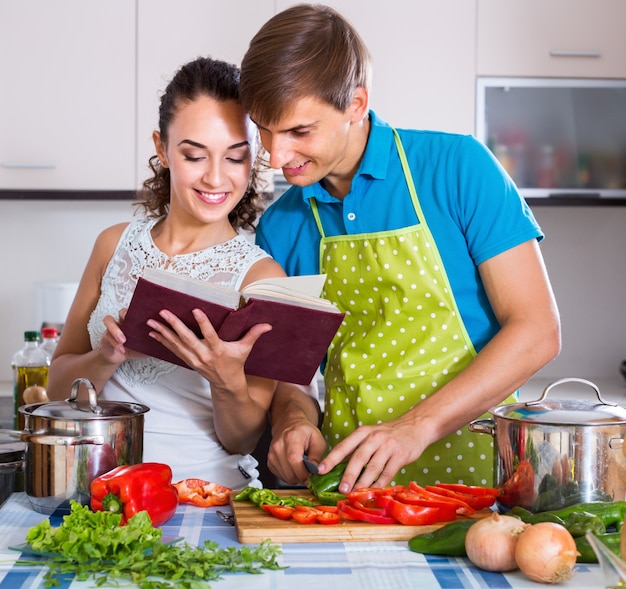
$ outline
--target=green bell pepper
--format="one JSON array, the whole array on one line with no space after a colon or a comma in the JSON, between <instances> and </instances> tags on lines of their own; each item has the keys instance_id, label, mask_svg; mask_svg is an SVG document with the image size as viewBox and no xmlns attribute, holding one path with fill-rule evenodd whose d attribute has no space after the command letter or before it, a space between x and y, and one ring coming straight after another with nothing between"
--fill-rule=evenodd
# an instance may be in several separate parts
<instances>
[{"instance_id":1,"label":"green bell pepper","mask_svg":"<svg viewBox=\"0 0 626 589\"><path fill-rule=\"evenodd\" d=\"M320 502L325 505L336 505L338 500L345 499L345 495L338 492L338 488L348 463L344 462L338 464L326 474L310 474L307 480L307 487Z\"/></svg>"},{"instance_id":2,"label":"green bell pepper","mask_svg":"<svg viewBox=\"0 0 626 589\"><path fill-rule=\"evenodd\" d=\"M410 551L426 554L455 557L460 556L466 556L465 541L468 529L478 520L456 520L445 525L431 532L417 535L410 539L408 543Z\"/></svg>"}]
</instances>

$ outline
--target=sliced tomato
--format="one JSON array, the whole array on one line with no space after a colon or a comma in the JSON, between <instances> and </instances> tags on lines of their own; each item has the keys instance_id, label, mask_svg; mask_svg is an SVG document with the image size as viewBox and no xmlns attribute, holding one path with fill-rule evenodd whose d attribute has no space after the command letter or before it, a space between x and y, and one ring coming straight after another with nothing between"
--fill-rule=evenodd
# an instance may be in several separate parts
<instances>
[{"instance_id":1,"label":"sliced tomato","mask_svg":"<svg viewBox=\"0 0 626 589\"><path fill-rule=\"evenodd\" d=\"M270 504L262 504L261 507L265 511L275 517L284 520L288 520L292 518L292 516L296 510L295 508L289 506Z\"/></svg>"},{"instance_id":2,"label":"sliced tomato","mask_svg":"<svg viewBox=\"0 0 626 589\"><path fill-rule=\"evenodd\" d=\"M296 509L292 514L292 519L297 522L301 524L313 524L317 522L317 513L313 510L300 510Z\"/></svg>"},{"instance_id":3,"label":"sliced tomato","mask_svg":"<svg viewBox=\"0 0 626 589\"><path fill-rule=\"evenodd\" d=\"M201 479L193 478L189 478L180 481L174 484L178 492L179 503L190 503L202 507L221 506L228 505L230 498L231 489L215 483Z\"/></svg>"},{"instance_id":4,"label":"sliced tomato","mask_svg":"<svg viewBox=\"0 0 626 589\"><path fill-rule=\"evenodd\" d=\"M321 510L317 513L316 518L318 523L324 525L328 525L339 524L341 520L341 517L338 512L332 512Z\"/></svg>"},{"instance_id":5,"label":"sliced tomato","mask_svg":"<svg viewBox=\"0 0 626 589\"><path fill-rule=\"evenodd\" d=\"M318 505L317 508L319 511L331 513L336 514L338 513L338 507L335 505Z\"/></svg>"}]
</instances>

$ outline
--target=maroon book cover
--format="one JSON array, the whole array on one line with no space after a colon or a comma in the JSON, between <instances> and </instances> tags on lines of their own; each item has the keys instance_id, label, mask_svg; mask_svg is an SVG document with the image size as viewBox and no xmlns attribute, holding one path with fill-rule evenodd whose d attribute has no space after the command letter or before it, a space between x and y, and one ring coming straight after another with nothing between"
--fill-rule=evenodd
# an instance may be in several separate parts
<instances>
[{"instance_id":1,"label":"maroon book cover","mask_svg":"<svg viewBox=\"0 0 626 589\"><path fill-rule=\"evenodd\" d=\"M148 335L150 329L145 323L151 318L160 321L159 310L166 309L177 315L183 322L199 336L202 336L192 313L193 308L199 308L208 316L220 337L228 342L240 339L254 324L267 323L272 324L272 330L262 335L255 344L245 364L247 374L299 384L309 384L326 354L328 348L344 317L343 313L314 309L293 304L251 298L245 305L238 309L233 309L153 283L140 277L123 323L122 328L127 338L126 346L130 349L186 367L185 363L161 344Z\"/></svg>"}]
</instances>

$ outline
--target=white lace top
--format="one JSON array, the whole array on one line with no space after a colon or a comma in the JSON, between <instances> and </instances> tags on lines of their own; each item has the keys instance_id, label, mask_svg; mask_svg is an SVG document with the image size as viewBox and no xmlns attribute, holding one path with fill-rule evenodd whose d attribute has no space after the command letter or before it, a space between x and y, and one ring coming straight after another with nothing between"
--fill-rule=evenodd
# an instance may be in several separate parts
<instances>
[{"instance_id":1,"label":"white lace top","mask_svg":"<svg viewBox=\"0 0 626 589\"><path fill-rule=\"evenodd\" d=\"M250 484L258 476L257 463L251 456L231 455L220 444L215 433L210 384L195 371L152 358L124 362L105 386L101 394L102 399L142 403L151 408L145 415L143 460L166 463L172 467L175 482L185 478L200 478L236 489ZM105 330L102 319L108 314L118 318L119 310L128 307L138 278L145 267L159 268L238 289L250 267L257 261L269 255L240 235L226 242L197 252L170 257L159 250L152 240L151 231L158 219L134 221L125 230L107 267L102 281L100 298L89 320L88 327L92 347L97 347Z\"/></svg>"}]
</instances>

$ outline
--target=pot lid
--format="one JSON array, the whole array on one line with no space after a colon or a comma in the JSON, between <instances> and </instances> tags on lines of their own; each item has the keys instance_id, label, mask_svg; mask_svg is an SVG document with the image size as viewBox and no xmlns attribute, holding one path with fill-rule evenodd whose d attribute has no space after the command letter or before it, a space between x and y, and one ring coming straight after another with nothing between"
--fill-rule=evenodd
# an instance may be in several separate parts
<instances>
[{"instance_id":1,"label":"pot lid","mask_svg":"<svg viewBox=\"0 0 626 589\"><path fill-rule=\"evenodd\" d=\"M20 407L19 411L27 415L55 418L66 420L84 420L131 416L139 415L147 412L149 408L143 404L112 401L99 401L93 384L87 379L82 378L74 381L69 398L64 401L35 403ZM86 401L77 399L79 387L82 383L87 387L89 399Z\"/></svg>"},{"instance_id":2,"label":"pot lid","mask_svg":"<svg viewBox=\"0 0 626 589\"><path fill-rule=\"evenodd\" d=\"M93 405L88 401L70 401L69 399L65 401L40 403L28 405L21 407L19 411L29 415L47 417L65 420L79 420L102 419L116 417L132 416L142 414L148 411L148 407L139 404L133 403L106 401L100 401Z\"/></svg>"},{"instance_id":3,"label":"pot lid","mask_svg":"<svg viewBox=\"0 0 626 589\"><path fill-rule=\"evenodd\" d=\"M493 415L515 421L522 421L528 423L559 425L578 425L589 426L626 424L626 409L619 406L615 403L606 402L601 396L597 386L586 380L574 378L566 378L555 382L547 387L539 399L527 402L500 406L490 411ZM550 390L567 382L578 382L589 385L595 390L597 398L586 401L582 400L560 399L546 400L547 395Z\"/></svg>"}]
</instances>

